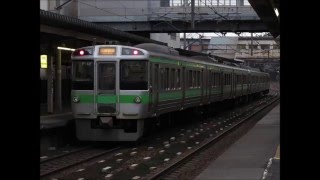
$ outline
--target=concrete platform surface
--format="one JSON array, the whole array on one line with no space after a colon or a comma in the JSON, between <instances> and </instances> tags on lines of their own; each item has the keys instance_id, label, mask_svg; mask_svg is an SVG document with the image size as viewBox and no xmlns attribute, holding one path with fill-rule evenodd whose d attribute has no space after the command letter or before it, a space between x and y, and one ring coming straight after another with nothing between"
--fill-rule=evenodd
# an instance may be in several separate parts
<instances>
[{"instance_id":1,"label":"concrete platform surface","mask_svg":"<svg viewBox=\"0 0 320 180\"><path fill-rule=\"evenodd\" d=\"M201 174L196 177L196 180L261 180L264 176L268 179L276 180L280 179L279 173L280 171L280 159L274 158L280 142L280 104L274 108L264 117L246 134L242 137L220 156L207 167ZM271 167L267 168L268 163L270 158L273 159ZM268 174L266 169L270 169L270 172L274 172Z\"/></svg>"}]
</instances>

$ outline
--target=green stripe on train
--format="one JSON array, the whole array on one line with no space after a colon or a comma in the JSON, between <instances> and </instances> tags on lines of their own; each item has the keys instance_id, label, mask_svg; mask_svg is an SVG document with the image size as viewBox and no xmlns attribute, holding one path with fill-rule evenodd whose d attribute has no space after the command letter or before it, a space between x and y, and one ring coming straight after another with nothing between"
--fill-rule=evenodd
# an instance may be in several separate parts
<instances>
[{"instance_id":1,"label":"green stripe on train","mask_svg":"<svg viewBox=\"0 0 320 180\"><path fill-rule=\"evenodd\" d=\"M113 104L117 102L117 96L115 95L99 95L95 98L97 99L97 103L104 104Z\"/></svg>"},{"instance_id":2,"label":"green stripe on train","mask_svg":"<svg viewBox=\"0 0 320 180\"><path fill-rule=\"evenodd\" d=\"M175 92L163 92L159 93L159 99L160 101L167 100L171 100L182 99L182 91L177 91Z\"/></svg>"},{"instance_id":3,"label":"green stripe on train","mask_svg":"<svg viewBox=\"0 0 320 180\"><path fill-rule=\"evenodd\" d=\"M169 59L161 57L151 57L149 58L151 62L165 63L168 64L180 65L192 67L197 67L204 68L205 66L201 64L189 62L182 61L171 59Z\"/></svg>"},{"instance_id":4,"label":"green stripe on train","mask_svg":"<svg viewBox=\"0 0 320 180\"><path fill-rule=\"evenodd\" d=\"M186 97L190 97L201 96L201 89L188 89L190 90L186 90L186 95L185 93Z\"/></svg>"},{"instance_id":5,"label":"green stripe on train","mask_svg":"<svg viewBox=\"0 0 320 180\"><path fill-rule=\"evenodd\" d=\"M143 104L148 104L149 102L149 95L120 95L119 98L119 102L122 103L135 103L134 100L137 96L140 96L142 101L140 102Z\"/></svg>"},{"instance_id":6,"label":"green stripe on train","mask_svg":"<svg viewBox=\"0 0 320 180\"><path fill-rule=\"evenodd\" d=\"M83 103L93 103L94 102L94 98L93 95L86 95L80 94L76 94L74 95L78 96L80 101L78 102Z\"/></svg>"},{"instance_id":7,"label":"green stripe on train","mask_svg":"<svg viewBox=\"0 0 320 180\"><path fill-rule=\"evenodd\" d=\"M117 95L100 95L96 96L96 102L102 104L114 104L118 102L118 100ZM120 95L119 98L119 102L122 103L135 103L134 100L138 95ZM94 99L93 95L77 94L78 97L79 95L80 103L94 103ZM144 104L148 104L149 102L149 95L139 95L141 98L142 99L141 103Z\"/></svg>"}]
</instances>

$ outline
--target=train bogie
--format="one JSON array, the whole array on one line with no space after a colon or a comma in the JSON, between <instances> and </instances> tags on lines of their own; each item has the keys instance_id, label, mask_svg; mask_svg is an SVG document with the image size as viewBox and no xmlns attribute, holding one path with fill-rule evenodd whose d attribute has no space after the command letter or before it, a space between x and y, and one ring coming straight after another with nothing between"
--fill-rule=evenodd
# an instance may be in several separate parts
<instances>
[{"instance_id":1,"label":"train bogie","mask_svg":"<svg viewBox=\"0 0 320 180\"><path fill-rule=\"evenodd\" d=\"M115 120L114 123L119 123L114 126L115 127L104 128L100 126L96 127L94 126L94 122L95 120L98 124L99 119L77 119L75 120L76 124L76 135L79 140L86 141L135 141L139 139L143 134L144 124L144 120L140 119L136 120ZM122 124L119 127L118 124Z\"/></svg>"}]
</instances>

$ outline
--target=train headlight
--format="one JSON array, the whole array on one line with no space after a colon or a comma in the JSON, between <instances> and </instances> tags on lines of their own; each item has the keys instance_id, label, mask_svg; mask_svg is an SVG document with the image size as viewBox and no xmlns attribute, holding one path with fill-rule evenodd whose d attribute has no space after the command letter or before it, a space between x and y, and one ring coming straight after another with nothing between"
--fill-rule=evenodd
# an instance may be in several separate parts
<instances>
[{"instance_id":1,"label":"train headlight","mask_svg":"<svg viewBox=\"0 0 320 180\"><path fill-rule=\"evenodd\" d=\"M74 96L73 99L73 101L74 103L78 103L80 100L78 96Z\"/></svg>"},{"instance_id":2,"label":"train headlight","mask_svg":"<svg viewBox=\"0 0 320 180\"><path fill-rule=\"evenodd\" d=\"M141 103L142 99L141 101L141 97L137 96L136 98L135 96L134 102L137 103Z\"/></svg>"}]
</instances>

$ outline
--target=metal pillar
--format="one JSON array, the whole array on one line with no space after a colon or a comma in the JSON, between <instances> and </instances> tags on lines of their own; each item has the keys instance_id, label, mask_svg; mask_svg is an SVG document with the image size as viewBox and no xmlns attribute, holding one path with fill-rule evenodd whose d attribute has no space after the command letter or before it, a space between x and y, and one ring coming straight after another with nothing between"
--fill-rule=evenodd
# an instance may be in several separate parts
<instances>
[{"instance_id":1,"label":"metal pillar","mask_svg":"<svg viewBox=\"0 0 320 180\"><path fill-rule=\"evenodd\" d=\"M51 53L48 54L47 73L47 112L49 113L53 113L53 92L54 94L53 85L53 57Z\"/></svg>"},{"instance_id":2,"label":"metal pillar","mask_svg":"<svg viewBox=\"0 0 320 180\"><path fill-rule=\"evenodd\" d=\"M244 6L244 0L239 0L239 6Z\"/></svg>"},{"instance_id":3,"label":"metal pillar","mask_svg":"<svg viewBox=\"0 0 320 180\"><path fill-rule=\"evenodd\" d=\"M186 50L186 33L183 33L184 37L184 45L183 49Z\"/></svg>"},{"instance_id":4,"label":"metal pillar","mask_svg":"<svg viewBox=\"0 0 320 180\"><path fill-rule=\"evenodd\" d=\"M253 33L251 33L251 56L253 56Z\"/></svg>"},{"instance_id":5,"label":"metal pillar","mask_svg":"<svg viewBox=\"0 0 320 180\"><path fill-rule=\"evenodd\" d=\"M195 25L194 19L195 13L194 11L195 7L195 0L191 0L191 29L194 29Z\"/></svg>"},{"instance_id":6,"label":"metal pillar","mask_svg":"<svg viewBox=\"0 0 320 180\"><path fill-rule=\"evenodd\" d=\"M61 82L61 50L57 49L56 68L56 93L55 100L58 113L59 112L63 111L62 110L62 103Z\"/></svg>"},{"instance_id":7,"label":"metal pillar","mask_svg":"<svg viewBox=\"0 0 320 180\"><path fill-rule=\"evenodd\" d=\"M203 50L203 44L202 39L203 35L201 35L199 36L200 46L200 52L204 51Z\"/></svg>"}]
</instances>

